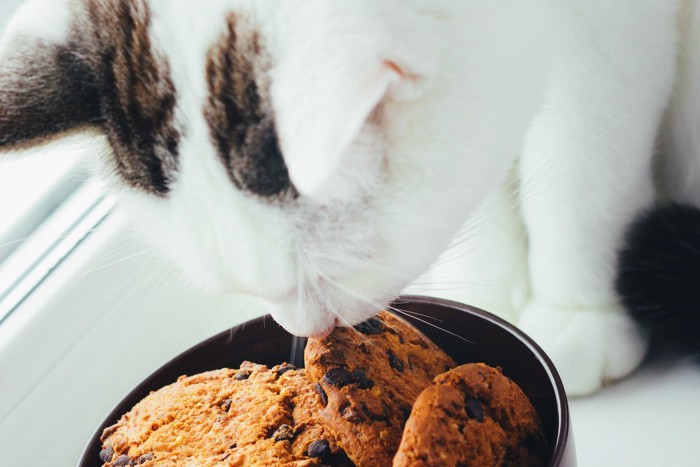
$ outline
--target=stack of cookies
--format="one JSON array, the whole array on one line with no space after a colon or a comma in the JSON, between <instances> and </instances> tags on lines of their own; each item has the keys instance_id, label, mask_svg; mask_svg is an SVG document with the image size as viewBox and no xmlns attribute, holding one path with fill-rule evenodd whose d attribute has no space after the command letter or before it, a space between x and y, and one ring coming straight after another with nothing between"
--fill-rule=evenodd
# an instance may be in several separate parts
<instances>
[{"instance_id":1,"label":"stack of cookies","mask_svg":"<svg viewBox=\"0 0 700 467\"><path fill-rule=\"evenodd\" d=\"M239 369L224 369L179 378L177 382L150 394L103 433L101 457L104 467L142 465L147 466L455 466L542 465L547 452L537 412L520 389L497 369L479 363L457 367L453 360L414 327L390 313L384 312L354 328L338 328L325 339L308 339L304 370L285 363L270 368L245 361Z\"/></svg>"}]
</instances>

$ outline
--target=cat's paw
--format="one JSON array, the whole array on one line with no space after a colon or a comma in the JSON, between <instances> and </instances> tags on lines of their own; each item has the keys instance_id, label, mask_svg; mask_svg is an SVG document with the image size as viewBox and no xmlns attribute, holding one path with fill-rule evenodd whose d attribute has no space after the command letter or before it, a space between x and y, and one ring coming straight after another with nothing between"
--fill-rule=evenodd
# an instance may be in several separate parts
<instances>
[{"instance_id":1,"label":"cat's paw","mask_svg":"<svg viewBox=\"0 0 700 467\"><path fill-rule=\"evenodd\" d=\"M525 308L520 319L520 327L542 347L552 360L561 376L568 395L580 396L589 394L599 389L604 383L619 379L631 373L640 363L644 356L647 346L647 339L631 318L616 305L594 308L569 308L535 301L531 301Z\"/></svg>"}]
</instances>

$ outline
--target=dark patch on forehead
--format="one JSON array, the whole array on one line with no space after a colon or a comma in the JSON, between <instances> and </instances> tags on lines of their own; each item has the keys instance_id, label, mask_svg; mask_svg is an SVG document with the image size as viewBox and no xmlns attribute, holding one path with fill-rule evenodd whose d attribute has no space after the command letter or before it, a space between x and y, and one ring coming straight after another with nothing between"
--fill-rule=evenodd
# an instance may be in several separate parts
<instances>
[{"instance_id":1,"label":"dark patch on forehead","mask_svg":"<svg viewBox=\"0 0 700 467\"><path fill-rule=\"evenodd\" d=\"M88 0L86 13L90 30L75 32L84 39L80 43L91 45L86 52L90 57L100 87L100 103L104 121L103 125L112 148L115 168L122 178L134 187L144 191L160 195L166 195L176 173L180 133L175 125L175 113L176 95L167 60L153 47L149 31L151 13L145 0Z\"/></svg>"},{"instance_id":2,"label":"dark patch on forehead","mask_svg":"<svg viewBox=\"0 0 700 467\"><path fill-rule=\"evenodd\" d=\"M288 194L296 195L280 150L268 94L267 62L257 34L243 20L232 14L227 19L227 29L208 53L206 75L209 91L209 97L204 112L213 142L221 160L236 187L261 196L270 197Z\"/></svg>"},{"instance_id":3,"label":"dark patch on forehead","mask_svg":"<svg viewBox=\"0 0 700 467\"><path fill-rule=\"evenodd\" d=\"M11 52L5 55L0 70L0 147L36 144L36 140L46 139L58 134L86 125L95 125L101 123L99 98L94 77L87 63L78 55L73 52L71 45L61 46L43 42L28 44L24 43L25 38L20 37L9 46Z\"/></svg>"}]
</instances>

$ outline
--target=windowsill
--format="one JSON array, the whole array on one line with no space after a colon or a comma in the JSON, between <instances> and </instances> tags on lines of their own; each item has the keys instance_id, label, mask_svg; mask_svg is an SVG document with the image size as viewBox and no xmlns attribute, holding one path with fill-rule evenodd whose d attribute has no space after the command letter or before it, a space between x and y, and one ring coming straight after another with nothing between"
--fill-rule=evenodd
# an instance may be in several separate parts
<instances>
[{"instance_id":1,"label":"windowsill","mask_svg":"<svg viewBox=\"0 0 700 467\"><path fill-rule=\"evenodd\" d=\"M247 297L198 295L180 279L180 273L129 234L121 216L112 216L73 253L60 266L0 327L0 442L0 465L73 465L95 428L117 402L148 374L177 354L209 336L261 314L261 308ZM52 449L36 449L40 445Z\"/></svg>"},{"instance_id":2,"label":"windowsill","mask_svg":"<svg viewBox=\"0 0 700 467\"><path fill-rule=\"evenodd\" d=\"M16 242L31 232L16 229L17 224L23 225L28 223L33 225L40 221L56 207L54 200L61 200L81 182L78 178L85 174L71 175L75 171L85 154L85 147L76 139L70 139L66 141L53 143L24 153L3 153L0 159L0 184L6 199L0 204L0 245L5 249L6 244ZM0 258L4 253L0 248ZM38 217L39 221L31 221Z\"/></svg>"}]
</instances>

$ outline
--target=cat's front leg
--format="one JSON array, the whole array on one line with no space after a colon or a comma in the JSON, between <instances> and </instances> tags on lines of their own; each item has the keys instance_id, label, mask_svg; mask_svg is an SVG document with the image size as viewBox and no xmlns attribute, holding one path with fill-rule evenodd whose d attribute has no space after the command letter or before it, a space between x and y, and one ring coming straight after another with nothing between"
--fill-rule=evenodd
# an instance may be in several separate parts
<instances>
[{"instance_id":1,"label":"cat's front leg","mask_svg":"<svg viewBox=\"0 0 700 467\"><path fill-rule=\"evenodd\" d=\"M575 395L590 393L606 381L623 377L639 365L645 350L645 340L618 304L613 290L616 256L625 227L636 214L651 203L654 195L651 173L651 162L657 130L674 82L677 2L641 2L629 0L615 2L591 1L574 8L561 3L561 41L544 110L538 115L528 136L521 162L521 203L524 222L529 236L529 268L532 294L519 323L550 355L561 373L568 392Z\"/></svg>"},{"instance_id":2,"label":"cat's front leg","mask_svg":"<svg viewBox=\"0 0 700 467\"><path fill-rule=\"evenodd\" d=\"M479 208L470 217L454 240L452 245L426 273L407 289L406 293L427 294L468 304L486 310L511 322L515 322L529 294L527 267L526 239L517 201L518 182L517 167L513 167L508 174L507 180L496 188Z\"/></svg>"}]
</instances>

